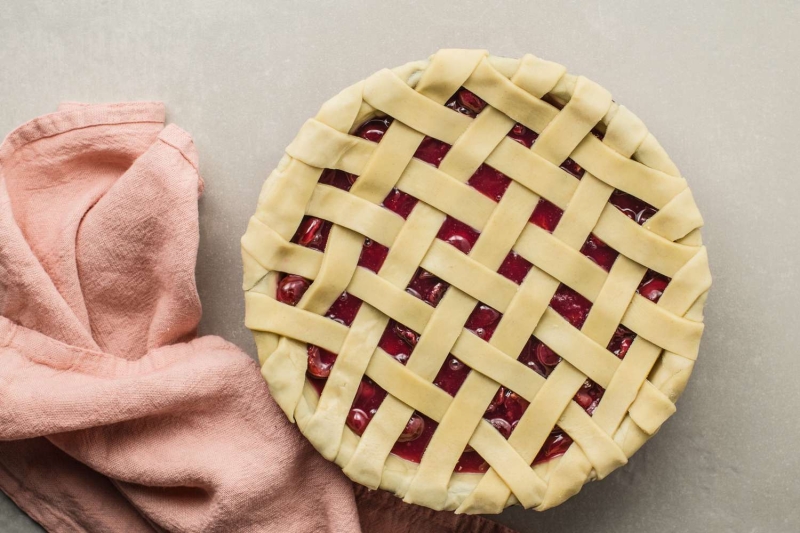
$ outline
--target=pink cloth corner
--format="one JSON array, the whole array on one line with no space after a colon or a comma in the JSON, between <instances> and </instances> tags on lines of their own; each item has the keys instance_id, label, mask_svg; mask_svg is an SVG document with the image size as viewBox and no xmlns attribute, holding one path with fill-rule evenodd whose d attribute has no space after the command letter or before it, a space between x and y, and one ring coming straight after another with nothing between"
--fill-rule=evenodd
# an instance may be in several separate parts
<instances>
[{"instance_id":1,"label":"pink cloth corner","mask_svg":"<svg viewBox=\"0 0 800 533\"><path fill-rule=\"evenodd\" d=\"M420 531L509 531L480 517L460 517L407 505L386 494L360 490L357 501L350 483L336 467L321 458L288 422L271 399L255 363L235 346L217 337L194 338L201 313L194 277L198 238L198 194L203 188L190 135L174 125L164 127L164 108L159 102L94 105L70 103L13 131L0 148L0 488L49 531L182 531L381 532Z\"/></svg>"}]
</instances>

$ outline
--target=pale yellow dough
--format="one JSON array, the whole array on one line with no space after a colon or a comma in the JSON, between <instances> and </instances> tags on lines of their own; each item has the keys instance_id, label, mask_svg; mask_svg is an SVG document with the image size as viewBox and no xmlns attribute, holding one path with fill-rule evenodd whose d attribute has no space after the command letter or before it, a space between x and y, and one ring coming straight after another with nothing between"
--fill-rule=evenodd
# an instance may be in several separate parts
<instances>
[{"instance_id":1,"label":"pale yellow dough","mask_svg":"<svg viewBox=\"0 0 800 533\"><path fill-rule=\"evenodd\" d=\"M702 308L711 282L706 251L698 234L702 220L687 184L657 141L633 113L612 101L610 93L586 78L569 75L562 66L528 55L519 60L498 58L477 50L441 50L429 59L382 71L334 96L302 128L263 187L255 214L242 241L247 326L254 331L264 376L277 403L317 449L357 483L390 491L408 502L463 513L496 513L514 502L540 511L565 501L590 480L601 478L626 462L672 413L692 370L703 329ZM399 458L389 452L415 409L440 423L419 465ZM501 384L532 403L507 441L481 416ZM389 393L361 438L344 425L361 379L366 374ZM405 367L376 346L390 317L423 334ZM578 331L547 305L561 282L594 303L584 326ZM515 359L532 333L564 358L546 380ZM321 398L306 381L307 342L339 354ZM435 309L404 291L419 265L452 285ZM305 214L334 223L324 254L289 242ZM498 204L465 183L484 161L514 180ZM468 256L434 237L447 214L482 232ZM606 202L617 188L656 206L659 212L641 227ZM478 300L504 313L489 344L462 327ZM450 352L473 369L454 398L431 383ZM314 281L295 308L275 300L277 272L296 273ZM534 457L556 423L575 441L564 456L531 468ZM343 290L365 301L350 328L322 316ZM608 273L578 251L591 232L621 253ZM474 120L442 106L462 86L489 103ZM527 221L541 196L565 211L553 235ZM412 157L426 134L453 145L438 169ZM495 272L512 248L535 266L519 286ZM391 248L378 275L356 265L365 237ZM350 135L365 119L384 114L395 119L379 145ZM635 293L648 268L673 278L657 305ZM379 205L394 186L421 200L406 221ZM607 390L592 417L571 400L588 376ZM486 474L453 474L454 465L468 443L491 465ZM623 361L605 349L619 323L638 335ZM349 193L317 182L324 168L340 169L359 176ZM541 134L530 150L506 136L516 121ZM569 156L587 171L580 182L558 167ZM602 141L590 133L594 127L605 133Z\"/></svg>"}]
</instances>

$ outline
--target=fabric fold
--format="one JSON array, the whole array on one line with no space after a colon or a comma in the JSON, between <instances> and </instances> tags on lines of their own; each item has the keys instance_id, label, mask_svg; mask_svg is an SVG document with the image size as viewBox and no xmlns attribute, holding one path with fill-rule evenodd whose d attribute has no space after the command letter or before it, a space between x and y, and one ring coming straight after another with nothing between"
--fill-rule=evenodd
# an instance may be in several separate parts
<instances>
[{"instance_id":1,"label":"fabric fold","mask_svg":"<svg viewBox=\"0 0 800 533\"><path fill-rule=\"evenodd\" d=\"M271 531L294 532L402 531L435 512L407 506L389 495L363 492L357 502L351 484L336 467L323 460L288 422L271 399L256 364L237 347L215 336L195 337L202 310L193 278L199 238L197 198L203 187L192 137L175 125L164 126L164 105L151 102L93 105L68 102L55 113L35 119L12 132L0 147L0 488L49 531ZM437 513L431 531L465 531L464 527L500 532L505 529L479 518ZM390 514L394 527L381 525ZM379 507L382 515L362 511Z\"/></svg>"}]
</instances>

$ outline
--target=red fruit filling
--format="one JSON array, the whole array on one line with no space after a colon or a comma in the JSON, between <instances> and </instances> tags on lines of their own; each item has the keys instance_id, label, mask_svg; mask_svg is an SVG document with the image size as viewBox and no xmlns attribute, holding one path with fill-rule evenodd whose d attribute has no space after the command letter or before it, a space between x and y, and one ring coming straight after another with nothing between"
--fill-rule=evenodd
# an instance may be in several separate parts
<instances>
[{"instance_id":1,"label":"red fruit filling","mask_svg":"<svg viewBox=\"0 0 800 533\"><path fill-rule=\"evenodd\" d=\"M500 387L482 415L504 438L509 438L530 403L513 391ZM413 412L391 452L412 462L419 462L438 424L423 414ZM349 428L359 435L363 434L388 393L365 375L361 382L346 421ZM405 366L419 339L419 333L391 319L379 342L379 347ZM591 302L567 286L560 285L549 305L577 329L582 326L591 308ZM535 337L530 337L517 358L520 362L543 377L549 376L562 359L557 353ZM419 267L408 286L406 291L436 308L450 285ZM330 222L306 215L292 239L294 243L320 251L325 250L331 226ZM320 395L335 363L337 355L315 345L308 345L308 379ZM512 180L484 163L467 183L491 199L499 202ZM476 243L479 232L448 215L437 236L467 255ZM465 328L486 341L490 340L503 315L484 303L478 303L465 324ZM434 384L452 396L456 395L471 369L450 354L434 379ZM641 225L657 211L654 207L622 191L614 191L609 202ZM308 279L293 274L279 274L276 295L281 303L296 305L311 284ZM581 249L582 253L608 272L619 253L591 233ZM361 300L345 292L332 305L324 316L350 327L361 305ZM563 455L573 441L560 427L555 427L534 459L535 464ZM457 112L475 118L487 105L475 94L462 88L444 105ZM563 214L561 209L542 198L531 215L530 222L550 232L556 228ZM388 254L388 247L366 238L357 264L374 272L379 271ZM425 136L415 154L416 158L437 167L450 149L450 144ZM533 265L511 250L497 272L519 285ZM382 206L405 219L410 215L419 200L394 188L383 201ZM647 271L638 289L638 293L656 303L671 279L653 271ZM601 399L604 389L588 378L573 399L591 416ZM368 119L354 134L372 142L379 143L394 120L390 116ZM622 360L637 335L620 324L606 348ZM348 191L357 180L357 176L336 169L324 169L318 182ZM455 472L485 472L490 466L468 445L455 468ZM516 123L507 136L530 149L538 137L538 133ZM560 167L580 180L585 170L568 158Z\"/></svg>"},{"instance_id":2,"label":"red fruit filling","mask_svg":"<svg viewBox=\"0 0 800 533\"><path fill-rule=\"evenodd\" d=\"M309 280L297 275L291 275L281 274L278 282L276 296L280 302L293 306L297 304L306 291L310 284Z\"/></svg>"},{"instance_id":3,"label":"red fruit filling","mask_svg":"<svg viewBox=\"0 0 800 533\"><path fill-rule=\"evenodd\" d=\"M580 251L583 254L596 263L606 271L610 270L619 253L593 234L590 234Z\"/></svg>"},{"instance_id":4,"label":"red fruit filling","mask_svg":"<svg viewBox=\"0 0 800 533\"><path fill-rule=\"evenodd\" d=\"M485 341L489 341L497 326L502 315L497 311L489 306L482 303L478 303L468 318L464 327L472 332Z\"/></svg>"},{"instance_id":5,"label":"red fruit filling","mask_svg":"<svg viewBox=\"0 0 800 533\"><path fill-rule=\"evenodd\" d=\"M551 233L554 231L563 214L563 210L541 197L530 218L530 222L542 228Z\"/></svg>"},{"instance_id":6,"label":"red fruit filling","mask_svg":"<svg viewBox=\"0 0 800 533\"><path fill-rule=\"evenodd\" d=\"M486 164L482 164L467 182L471 186L488 197L495 201L499 201L502 197L511 182L510 178Z\"/></svg>"},{"instance_id":7,"label":"red fruit filling","mask_svg":"<svg viewBox=\"0 0 800 533\"><path fill-rule=\"evenodd\" d=\"M453 218L448 216L442 226L436 237L459 249L463 253L468 254L478 239L479 233L469 226Z\"/></svg>"},{"instance_id":8,"label":"red fruit filling","mask_svg":"<svg viewBox=\"0 0 800 533\"><path fill-rule=\"evenodd\" d=\"M418 268L414 276L407 287L406 291L434 307L436 307L450 285L437 277L421 268Z\"/></svg>"},{"instance_id":9,"label":"red fruit filling","mask_svg":"<svg viewBox=\"0 0 800 533\"><path fill-rule=\"evenodd\" d=\"M574 327L580 329L582 326L591 308L591 302L584 297L565 285L561 284L552 298L550 303L550 307L562 316Z\"/></svg>"},{"instance_id":10,"label":"red fruit filling","mask_svg":"<svg viewBox=\"0 0 800 533\"><path fill-rule=\"evenodd\" d=\"M357 176L345 172L341 170L324 169L319 179L319 183L330 185L346 191L349 191L353 184L355 183Z\"/></svg>"},{"instance_id":11,"label":"red fruit filling","mask_svg":"<svg viewBox=\"0 0 800 533\"><path fill-rule=\"evenodd\" d=\"M384 200L382 205L386 208L394 212L399 215L404 219L408 217L418 201L417 199L412 196L397 189L393 189Z\"/></svg>"},{"instance_id":12,"label":"red fruit filling","mask_svg":"<svg viewBox=\"0 0 800 533\"><path fill-rule=\"evenodd\" d=\"M656 303L658 302L671 279L663 275L651 270L648 270L637 290L640 295Z\"/></svg>"},{"instance_id":13,"label":"red fruit filling","mask_svg":"<svg viewBox=\"0 0 800 533\"><path fill-rule=\"evenodd\" d=\"M525 277L532 267L534 265L512 250L506 257L498 270L498 273L518 284L521 284Z\"/></svg>"},{"instance_id":14,"label":"red fruit filling","mask_svg":"<svg viewBox=\"0 0 800 533\"><path fill-rule=\"evenodd\" d=\"M458 112L474 118L478 114L486 107L486 102L476 95L465 88L461 88L446 102L445 106Z\"/></svg>"},{"instance_id":15,"label":"red fruit filling","mask_svg":"<svg viewBox=\"0 0 800 533\"><path fill-rule=\"evenodd\" d=\"M393 320L390 320L379 342L379 347L381 348L403 365L407 363L413 349L416 345L419 339L419 334Z\"/></svg>"},{"instance_id":16,"label":"red fruit filling","mask_svg":"<svg viewBox=\"0 0 800 533\"><path fill-rule=\"evenodd\" d=\"M624 214L639 224L642 225L657 212L656 208L642 200L620 190L615 190L608 201Z\"/></svg>"},{"instance_id":17,"label":"red fruit filling","mask_svg":"<svg viewBox=\"0 0 800 533\"><path fill-rule=\"evenodd\" d=\"M307 216L304 217L291 241L306 247L320 251L324 251L328 238L331 226L331 223L318 218Z\"/></svg>"}]
</instances>

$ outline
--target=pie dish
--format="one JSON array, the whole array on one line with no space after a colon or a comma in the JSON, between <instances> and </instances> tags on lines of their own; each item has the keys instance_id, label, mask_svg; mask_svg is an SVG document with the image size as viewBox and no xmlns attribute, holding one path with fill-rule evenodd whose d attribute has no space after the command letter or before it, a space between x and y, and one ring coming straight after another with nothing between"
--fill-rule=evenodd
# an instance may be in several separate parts
<instances>
[{"instance_id":1,"label":"pie dish","mask_svg":"<svg viewBox=\"0 0 800 533\"><path fill-rule=\"evenodd\" d=\"M430 58L378 73L332 97L302 128L263 187L257 209L242 240L247 325L254 333L263 374L277 403L323 456L339 465L350 478L367 487L389 490L408 502L466 513L496 513L512 503L542 510L564 502L590 480L601 479L626 462L672 414L694 366L703 329L702 309L712 280L699 230L703 222L685 179L641 121L595 82L568 74L562 66L528 55L520 59L498 58L479 50L441 50Z\"/></svg>"}]
</instances>

